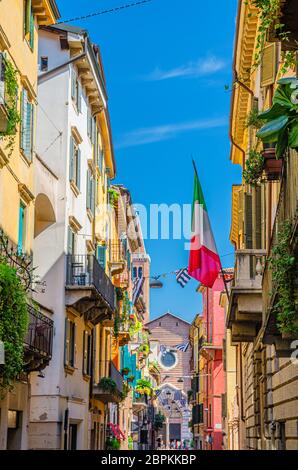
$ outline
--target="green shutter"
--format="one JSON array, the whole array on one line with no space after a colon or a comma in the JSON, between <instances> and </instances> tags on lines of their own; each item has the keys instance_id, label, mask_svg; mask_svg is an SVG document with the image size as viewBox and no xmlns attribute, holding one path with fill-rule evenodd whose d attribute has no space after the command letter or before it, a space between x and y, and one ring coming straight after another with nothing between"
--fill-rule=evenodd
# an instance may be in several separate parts
<instances>
[{"instance_id":1,"label":"green shutter","mask_svg":"<svg viewBox=\"0 0 298 470\"><path fill-rule=\"evenodd\" d=\"M24 25L24 31L25 35L29 34L30 32L31 19L32 7L32 1L30 0L25 0L25 6Z\"/></svg>"},{"instance_id":2,"label":"green shutter","mask_svg":"<svg viewBox=\"0 0 298 470\"><path fill-rule=\"evenodd\" d=\"M23 148L25 156L31 161L32 160L33 140L33 105L27 101L26 111L25 116L26 114L25 127L23 133L24 137L23 144Z\"/></svg>"},{"instance_id":3,"label":"green shutter","mask_svg":"<svg viewBox=\"0 0 298 470\"><path fill-rule=\"evenodd\" d=\"M26 146L26 135L27 115L27 109L28 97L27 90L23 88L21 95L21 147L25 152Z\"/></svg>"},{"instance_id":4,"label":"green shutter","mask_svg":"<svg viewBox=\"0 0 298 470\"><path fill-rule=\"evenodd\" d=\"M30 33L29 44L31 49L33 50L34 48L34 34L35 30L34 25L34 16L32 10L30 13Z\"/></svg>"},{"instance_id":5,"label":"green shutter","mask_svg":"<svg viewBox=\"0 0 298 470\"><path fill-rule=\"evenodd\" d=\"M64 365L69 365L69 361L70 357L69 358L70 346L70 321L67 317L65 320L65 331L64 350Z\"/></svg>"},{"instance_id":6,"label":"green shutter","mask_svg":"<svg viewBox=\"0 0 298 470\"><path fill-rule=\"evenodd\" d=\"M251 249L253 248L253 244L252 223L252 195L250 194L245 194L245 200L244 198L245 208L245 248L247 249Z\"/></svg>"},{"instance_id":7,"label":"green shutter","mask_svg":"<svg viewBox=\"0 0 298 470\"><path fill-rule=\"evenodd\" d=\"M18 240L18 252L20 255L23 251L24 239L23 241L24 227L25 210L25 206L21 203L19 209L19 221Z\"/></svg>"},{"instance_id":8,"label":"green shutter","mask_svg":"<svg viewBox=\"0 0 298 470\"><path fill-rule=\"evenodd\" d=\"M77 150L77 154L76 171L76 184L78 188L79 189L80 189L81 175L81 151L79 147Z\"/></svg>"},{"instance_id":9,"label":"green shutter","mask_svg":"<svg viewBox=\"0 0 298 470\"><path fill-rule=\"evenodd\" d=\"M262 187L258 186L255 189L255 248L257 249L261 249L262 247L262 197L261 188Z\"/></svg>"},{"instance_id":10,"label":"green shutter","mask_svg":"<svg viewBox=\"0 0 298 470\"><path fill-rule=\"evenodd\" d=\"M74 160L75 154L74 156L75 151L74 140L72 136L70 138L70 147L69 164L69 179L70 181L74 180Z\"/></svg>"},{"instance_id":11,"label":"green shutter","mask_svg":"<svg viewBox=\"0 0 298 470\"><path fill-rule=\"evenodd\" d=\"M95 181L93 177L91 179L91 195L90 208L94 216L95 214Z\"/></svg>"},{"instance_id":12,"label":"green shutter","mask_svg":"<svg viewBox=\"0 0 298 470\"><path fill-rule=\"evenodd\" d=\"M90 195L91 191L90 178L90 171L88 168L87 172L86 185L86 207L87 209L91 209L91 205L90 204L91 200Z\"/></svg>"},{"instance_id":13,"label":"green shutter","mask_svg":"<svg viewBox=\"0 0 298 470\"><path fill-rule=\"evenodd\" d=\"M82 87L80 82L78 81L77 100L77 108L79 113L81 113L82 109Z\"/></svg>"},{"instance_id":14,"label":"green shutter","mask_svg":"<svg viewBox=\"0 0 298 470\"><path fill-rule=\"evenodd\" d=\"M98 245L97 248L97 258L100 265L105 269L106 265L106 247L104 246Z\"/></svg>"},{"instance_id":15,"label":"green shutter","mask_svg":"<svg viewBox=\"0 0 298 470\"><path fill-rule=\"evenodd\" d=\"M68 227L67 242L67 254L73 254L73 232L70 227Z\"/></svg>"},{"instance_id":16,"label":"green shutter","mask_svg":"<svg viewBox=\"0 0 298 470\"><path fill-rule=\"evenodd\" d=\"M76 98L76 93L77 79L75 71L72 67L71 69L71 97L74 101Z\"/></svg>"}]
</instances>

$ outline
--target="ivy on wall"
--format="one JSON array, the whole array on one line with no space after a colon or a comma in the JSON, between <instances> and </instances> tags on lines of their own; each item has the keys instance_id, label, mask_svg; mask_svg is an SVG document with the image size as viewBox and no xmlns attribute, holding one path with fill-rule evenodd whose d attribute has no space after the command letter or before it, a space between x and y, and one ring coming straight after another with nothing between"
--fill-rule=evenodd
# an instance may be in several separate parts
<instances>
[{"instance_id":1,"label":"ivy on wall","mask_svg":"<svg viewBox=\"0 0 298 470\"><path fill-rule=\"evenodd\" d=\"M24 288L16 272L16 270L0 260L0 340L4 343L5 355L5 364L1 366L0 373L0 395L3 396L7 390L11 389L14 381L22 371L23 367L24 341L28 326L27 296Z\"/></svg>"}]
</instances>

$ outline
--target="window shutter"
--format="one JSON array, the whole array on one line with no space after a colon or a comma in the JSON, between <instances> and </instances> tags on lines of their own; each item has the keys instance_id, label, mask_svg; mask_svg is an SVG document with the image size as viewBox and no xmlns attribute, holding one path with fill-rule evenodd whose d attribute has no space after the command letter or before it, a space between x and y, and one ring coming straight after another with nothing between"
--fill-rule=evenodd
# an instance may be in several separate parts
<instances>
[{"instance_id":1,"label":"window shutter","mask_svg":"<svg viewBox=\"0 0 298 470\"><path fill-rule=\"evenodd\" d=\"M29 160L32 160L33 134L33 105L27 101L26 112L26 119L24 133L24 145L23 149L26 156Z\"/></svg>"},{"instance_id":2,"label":"window shutter","mask_svg":"<svg viewBox=\"0 0 298 470\"><path fill-rule=\"evenodd\" d=\"M87 376L88 370L88 333L85 329L84 331L83 336L83 374Z\"/></svg>"},{"instance_id":3,"label":"window shutter","mask_svg":"<svg viewBox=\"0 0 298 470\"><path fill-rule=\"evenodd\" d=\"M94 216L95 214L95 181L93 176L91 179L91 205L90 203L91 207L90 208Z\"/></svg>"},{"instance_id":4,"label":"window shutter","mask_svg":"<svg viewBox=\"0 0 298 470\"><path fill-rule=\"evenodd\" d=\"M69 165L69 179L71 182L74 178L74 150L75 152L74 144L74 140L72 136L70 138L70 148Z\"/></svg>"},{"instance_id":5,"label":"window shutter","mask_svg":"<svg viewBox=\"0 0 298 470\"><path fill-rule=\"evenodd\" d=\"M30 0L26 0L25 9L24 23L24 27L25 33L26 35L30 33L30 27L32 8L32 1Z\"/></svg>"},{"instance_id":6,"label":"window shutter","mask_svg":"<svg viewBox=\"0 0 298 470\"><path fill-rule=\"evenodd\" d=\"M255 189L255 239L256 237L255 244L255 248L257 249L261 249L262 247L262 208L261 204L262 200L261 192L261 188L262 187L258 186Z\"/></svg>"},{"instance_id":7,"label":"window shutter","mask_svg":"<svg viewBox=\"0 0 298 470\"><path fill-rule=\"evenodd\" d=\"M253 233L252 232L252 198L251 194L245 194L244 202L245 208L244 206L245 216L245 228L244 226L245 232L245 248L247 249L251 249L253 248L252 237Z\"/></svg>"},{"instance_id":8,"label":"window shutter","mask_svg":"<svg viewBox=\"0 0 298 470\"><path fill-rule=\"evenodd\" d=\"M89 108L88 106L87 113L87 134L90 139L91 136L91 113Z\"/></svg>"},{"instance_id":9,"label":"window shutter","mask_svg":"<svg viewBox=\"0 0 298 470\"><path fill-rule=\"evenodd\" d=\"M68 231L67 246L67 252L68 254L72 254L73 252L73 233L70 227L68 227Z\"/></svg>"},{"instance_id":10,"label":"window shutter","mask_svg":"<svg viewBox=\"0 0 298 470\"><path fill-rule=\"evenodd\" d=\"M104 246L98 245L97 250L97 258L99 263L103 269L105 269L106 263L106 247Z\"/></svg>"},{"instance_id":11,"label":"window shutter","mask_svg":"<svg viewBox=\"0 0 298 470\"><path fill-rule=\"evenodd\" d=\"M80 189L81 175L81 151L79 147L77 150L77 161L76 166L77 170L76 179L76 184L78 188L79 189Z\"/></svg>"},{"instance_id":12,"label":"window shutter","mask_svg":"<svg viewBox=\"0 0 298 470\"><path fill-rule=\"evenodd\" d=\"M65 320L65 339L64 348L65 346L64 353L64 363L65 365L69 365L69 361L70 357L69 352L70 354L70 321L67 317Z\"/></svg>"},{"instance_id":13,"label":"window shutter","mask_svg":"<svg viewBox=\"0 0 298 470\"><path fill-rule=\"evenodd\" d=\"M29 34L30 32L29 44L31 49L33 50L34 46L34 16L32 10L30 13L30 29Z\"/></svg>"},{"instance_id":14,"label":"window shutter","mask_svg":"<svg viewBox=\"0 0 298 470\"><path fill-rule=\"evenodd\" d=\"M4 58L2 53L0 53L0 104L4 104L5 102L5 67Z\"/></svg>"},{"instance_id":15,"label":"window shutter","mask_svg":"<svg viewBox=\"0 0 298 470\"><path fill-rule=\"evenodd\" d=\"M73 343L74 351L74 360L73 367L76 367L77 365L77 346L76 342L77 336L77 326L75 322L74 325L74 332L73 339L74 345Z\"/></svg>"},{"instance_id":16,"label":"window shutter","mask_svg":"<svg viewBox=\"0 0 298 470\"><path fill-rule=\"evenodd\" d=\"M26 133L27 119L27 112L28 106L27 108L28 99L27 90L23 89L22 91L21 98L21 147L25 152L26 146L26 137L27 131Z\"/></svg>"},{"instance_id":17,"label":"window shutter","mask_svg":"<svg viewBox=\"0 0 298 470\"><path fill-rule=\"evenodd\" d=\"M275 84L275 82L277 71L277 54L276 43L272 43L264 47L261 64L261 86L263 87Z\"/></svg>"},{"instance_id":18,"label":"window shutter","mask_svg":"<svg viewBox=\"0 0 298 470\"><path fill-rule=\"evenodd\" d=\"M82 89L81 84L78 80L77 87L78 87L77 90L77 108L79 113L81 112L82 102Z\"/></svg>"},{"instance_id":19,"label":"window shutter","mask_svg":"<svg viewBox=\"0 0 298 470\"><path fill-rule=\"evenodd\" d=\"M72 67L71 69L71 97L74 101L76 98L76 91L77 79L75 71Z\"/></svg>"},{"instance_id":20,"label":"window shutter","mask_svg":"<svg viewBox=\"0 0 298 470\"><path fill-rule=\"evenodd\" d=\"M91 209L90 200L91 202L90 195L91 188L90 181L90 171L88 168L87 172L86 183L86 207L87 209Z\"/></svg>"}]
</instances>

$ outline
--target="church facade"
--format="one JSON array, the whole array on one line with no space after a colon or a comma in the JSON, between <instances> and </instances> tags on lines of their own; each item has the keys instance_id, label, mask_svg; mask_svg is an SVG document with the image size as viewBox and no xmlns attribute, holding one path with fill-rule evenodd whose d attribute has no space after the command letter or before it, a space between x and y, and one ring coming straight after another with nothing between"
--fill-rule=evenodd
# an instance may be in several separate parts
<instances>
[{"instance_id":1,"label":"church facade","mask_svg":"<svg viewBox=\"0 0 298 470\"><path fill-rule=\"evenodd\" d=\"M192 439L192 434L189 425L191 418L191 409L188 404L188 392L191 388L191 366L192 350L189 342L190 324L174 314L168 312L146 324L150 331L150 349L151 351L150 360L158 364L161 375L160 385L157 391L158 407L161 413L163 413L166 419L163 429L157 434L166 446L174 445L178 442L185 446L190 446Z\"/></svg>"}]
</instances>

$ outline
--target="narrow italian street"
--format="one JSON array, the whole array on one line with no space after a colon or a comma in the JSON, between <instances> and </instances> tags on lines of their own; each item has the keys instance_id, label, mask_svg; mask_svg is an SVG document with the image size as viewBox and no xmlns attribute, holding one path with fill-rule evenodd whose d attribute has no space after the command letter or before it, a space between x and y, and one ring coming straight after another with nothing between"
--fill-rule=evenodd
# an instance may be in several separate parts
<instances>
[{"instance_id":1,"label":"narrow italian street","mask_svg":"<svg viewBox=\"0 0 298 470\"><path fill-rule=\"evenodd\" d=\"M131 468L141 464L198 464L202 455L222 451L274 451L298 451L298 6L298 0L229 0L213 2L198 0L100 0L0 0L0 450L2 455L16 455L19 450L37 451L26 454L32 459L42 451L88 451L89 455L102 455L101 465L122 464Z\"/></svg>"}]
</instances>

